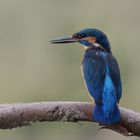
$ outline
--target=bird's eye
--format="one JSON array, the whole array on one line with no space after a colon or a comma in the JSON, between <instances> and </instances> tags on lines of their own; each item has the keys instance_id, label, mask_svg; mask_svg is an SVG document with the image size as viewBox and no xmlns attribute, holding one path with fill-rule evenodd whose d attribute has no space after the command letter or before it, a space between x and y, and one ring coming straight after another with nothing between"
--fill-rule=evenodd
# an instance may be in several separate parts
<instances>
[{"instance_id":1,"label":"bird's eye","mask_svg":"<svg viewBox=\"0 0 140 140\"><path fill-rule=\"evenodd\" d=\"M82 38L86 36L85 35L83 32L81 35Z\"/></svg>"}]
</instances>

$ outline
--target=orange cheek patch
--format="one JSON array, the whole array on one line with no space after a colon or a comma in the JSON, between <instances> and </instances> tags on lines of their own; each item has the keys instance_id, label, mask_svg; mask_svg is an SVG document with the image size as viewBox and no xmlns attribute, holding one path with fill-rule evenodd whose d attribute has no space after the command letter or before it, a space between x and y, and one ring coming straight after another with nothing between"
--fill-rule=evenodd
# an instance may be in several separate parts
<instances>
[{"instance_id":1,"label":"orange cheek patch","mask_svg":"<svg viewBox=\"0 0 140 140\"><path fill-rule=\"evenodd\" d=\"M96 41L96 37L87 37L83 39L86 40L90 43L95 43Z\"/></svg>"}]
</instances>

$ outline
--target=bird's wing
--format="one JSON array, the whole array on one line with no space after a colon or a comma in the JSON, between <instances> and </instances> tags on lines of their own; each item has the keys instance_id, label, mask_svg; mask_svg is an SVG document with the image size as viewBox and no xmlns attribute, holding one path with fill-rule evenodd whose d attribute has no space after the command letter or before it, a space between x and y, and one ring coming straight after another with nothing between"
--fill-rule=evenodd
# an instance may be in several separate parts
<instances>
[{"instance_id":1,"label":"bird's wing","mask_svg":"<svg viewBox=\"0 0 140 140\"><path fill-rule=\"evenodd\" d=\"M115 58L116 57L112 57L114 56L110 54L110 55L107 56L107 61L109 69L110 75L111 78L116 89L116 90L117 97L118 103L120 99L122 94L122 88L120 74L120 70L117 62Z\"/></svg>"},{"instance_id":2,"label":"bird's wing","mask_svg":"<svg viewBox=\"0 0 140 140\"><path fill-rule=\"evenodd\" d=\"M101 103L102 97L102 93L105 76L105 64L102 58L98 56L94 55L92 56L94 57L90 57L84 58L82 65L83 73L84 80L88 90L91 96L94 97L96 104Z\"/></svg>"}]
</instances>

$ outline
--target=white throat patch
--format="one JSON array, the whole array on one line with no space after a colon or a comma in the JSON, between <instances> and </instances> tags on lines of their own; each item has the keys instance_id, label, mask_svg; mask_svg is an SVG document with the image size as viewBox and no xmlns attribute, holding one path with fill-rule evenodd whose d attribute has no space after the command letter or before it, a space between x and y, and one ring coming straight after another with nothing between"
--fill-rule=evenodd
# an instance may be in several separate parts
<instances>
[{"instance_id":1,"label":"white throat patch","mask_svg":"<svg viewBox=\"0 0 140 140\"><path fill-rule=\"evenodd\" d=\"M94 42L92 43L94 47L99 48L104 48L99 44ZM85 50L89 48L93 48L89 46L84 46Z\"/></svg>"}]
</instances>

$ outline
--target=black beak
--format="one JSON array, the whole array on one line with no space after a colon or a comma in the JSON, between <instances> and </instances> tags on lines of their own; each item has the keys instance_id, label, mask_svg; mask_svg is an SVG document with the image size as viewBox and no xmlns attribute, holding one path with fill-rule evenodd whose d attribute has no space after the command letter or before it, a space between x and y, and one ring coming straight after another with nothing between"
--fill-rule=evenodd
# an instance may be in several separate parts
<instances>
[{"instance_id":1,"label":"black beak","mask_svg":"<svg viewBox=\"0 0 140 140\"><path fill-rule=\"evenodd\" d=\"M78 40L72 37L67 37L58 39L55 40L51 40L50 43L52 44L56 44L67 43L71 43L78 42Z\"/></svg>"}]
</instances>

